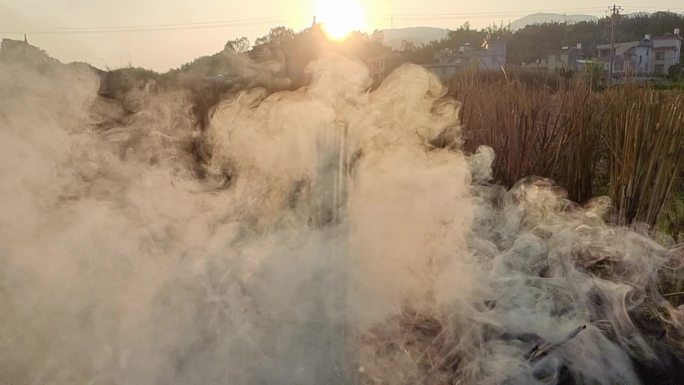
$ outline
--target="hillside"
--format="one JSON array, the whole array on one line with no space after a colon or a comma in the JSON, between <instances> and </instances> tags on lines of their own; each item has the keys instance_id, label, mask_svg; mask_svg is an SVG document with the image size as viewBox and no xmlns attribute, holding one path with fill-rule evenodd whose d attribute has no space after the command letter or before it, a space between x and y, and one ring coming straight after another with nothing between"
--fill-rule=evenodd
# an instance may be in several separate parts
<instances>
[{"instance_id":1,"label":"hillside","mask_svg":"<svg viewBox=\"0 0 684 385\"><path fill-rule=\"evenodd\" d=\"M610 21L608 17L583 21L577 19L587 15L568 15L567 20L574 22L566 24L557 22L534 23L544 19L538 14L528 16L513 23L510 30L506 27L500 28L476 30L467 28L460 28L449 31L447 39L431 42L428 46L418 50L412 55L411 60L417 63L430 63L434 58L434 53L446 48L457 49L467 43L473 45L480 44L488 33L507 42L507 63L512 64L530 63L540 58L545 58L549 52L559 49L563 46L574 46L581 42L585 54L591 57L596 56L595 47L610 41ZM672 33L677 28L684 29L684 15L671 12L657 12L649 14L639 13L623 15L616 26L614 34L616 42L636 41L647 34L658 36ZM521 23L532 23L519 29Z\"/></svg>"},{"instance_id":2,"label":"hillside","mask_svg":"<svg viewBox=\"0 0 684 385\"><path fill-rule=\"evenodd\" d=\"M404 40L412 42L417 45L427 44L432 41L441 39L446 37L448 33L448 29L429 27L411 27L407 28L387 29L381 31L384 33L384 44L395 49L401 48L401 45Z\"/></svg>"},{"instance_id":3,"label":"hillside","mask_svg":"<svg viewBox=\"0 0 684 385\"><path fill-rule=\"evenodd\" d=\"M535 13L516 20L511 23L510 27L513 31L521 29L529 25L548 23L568 23L572 24L583 21L597 21L598 17L591 15L574 14L570 15L551 13Z\"/></svg>"}]
</instances>

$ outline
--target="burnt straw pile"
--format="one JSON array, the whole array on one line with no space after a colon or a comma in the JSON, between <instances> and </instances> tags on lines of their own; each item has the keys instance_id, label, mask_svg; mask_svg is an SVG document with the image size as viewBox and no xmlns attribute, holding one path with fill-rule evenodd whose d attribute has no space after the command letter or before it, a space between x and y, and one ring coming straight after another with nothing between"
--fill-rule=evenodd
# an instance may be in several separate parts
<instances>
[{"instance_id":1,"label":"burnt straw pile","mask_svg":"<svg viewBox=\"0 0 684 385\"><path fill-rule=\"evenodd\" d=\"M644 227L611 225L612 200L601 196L577 205L550 179L526 176L507 188L495 182L495 150L468 142L464 152L458 103L435 76L417 65L402 65L374 90L365 64L336 54L325 54L308 66L309 85L294 87L277 63L224 51L220 59L228 74L218 77L184 71L161 74L135 69L102 72L86 65L62 65L34 47L4 43L0 56L0 356L0 384L78 384L388 384L508 384L676 384L684 377L684 257L682 247Z\"/></svg>"}]
</instances>

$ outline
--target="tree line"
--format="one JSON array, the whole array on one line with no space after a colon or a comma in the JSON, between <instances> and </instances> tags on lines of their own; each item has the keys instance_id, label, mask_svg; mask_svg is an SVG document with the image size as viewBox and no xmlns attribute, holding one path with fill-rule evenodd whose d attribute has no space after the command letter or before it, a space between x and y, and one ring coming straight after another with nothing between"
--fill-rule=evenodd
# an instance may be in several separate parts
<instances>
[{"instance_id":1,"label":"tree line","mask_svg":"<svg viewBox=\"0 0 684 385\"><path fill-rule=\"evenodd\" d=\"M507 42L507 62L513 64L532 63L538 59L545 58L549 52L558 50L564 46L574 46L578 43L582 44L584 52L590 57L596 56L596 45L610 42L610 31L611 21L609 17L604 17L595 21L584 21L573 23L548 23L529 25L521 29L513 31L502 25L493 25L480 30L471 29L468 22L456 29L449 31L446 37L438 41L433 41L414 50L411 56L414 61L424 63L433 60L434 53L446 48L457 49L467 43L478 46L488 34L493 38L501 38ZM617 16L615 31L615 41L619 42L639 40L648 34L655 36L672 33L676 27L684 30L684 15L670 12L658 12L650 14L636 14Z\"/></svg>"}]
</instances>

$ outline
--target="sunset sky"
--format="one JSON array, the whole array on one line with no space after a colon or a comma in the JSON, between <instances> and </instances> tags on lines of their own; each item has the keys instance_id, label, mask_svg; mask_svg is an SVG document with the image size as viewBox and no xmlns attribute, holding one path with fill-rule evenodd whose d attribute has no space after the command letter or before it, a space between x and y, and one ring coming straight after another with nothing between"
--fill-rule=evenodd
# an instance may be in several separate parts
<instances>
[{"instance_id":1,"label":"sunset sky","mask_svg":"<svg viewBox=\"0 0 684 385\"><path fill-rule=\"evenodd\" d=\"M455 29L467 20L476 29L495 23L505 23L534 12L605 15L609 4L601 4L588 0L553 2L535 0L514 2L501 0L493 0L486 2L448 2L441 0L356 0L359 12L349 9L353 1L336 2L329 0L263 0L259 1L229 0L152 0L0 0L0 37L19 38L26 32L31 43L45 49L52 55L63 61L86 61L101 68L127 65L142 66L161 71L176 67L197 57L218 52L229 39L245 36L253 42L255 38L267 34L271 26L284 25L298 31L310 25L314 14L323 13L319 1L329 1L323 8L334 9L327 14L340 15L356 15L338 19L343 29L347 24L359 26L367 31L391 27L431 26ZM621 4L626 13L669 9L678 12L684 12L684 4L679 0L666 0L660 1L643 0L634 4ZM356 23L348 19L356 17L361 12L362 21Z\"/></svg>"}]
</instances>

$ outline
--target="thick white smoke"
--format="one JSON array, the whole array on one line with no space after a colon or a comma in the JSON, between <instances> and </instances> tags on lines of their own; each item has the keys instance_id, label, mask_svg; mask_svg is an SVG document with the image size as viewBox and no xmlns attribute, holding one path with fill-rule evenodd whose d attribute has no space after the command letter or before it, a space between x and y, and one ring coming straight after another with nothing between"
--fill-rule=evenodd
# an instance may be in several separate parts
<instances>
[{"instance_id":1,"label":"thick white smoke","mask_svg":"<svg viewBox=\"0 0 684 385\"><path fill-rule=\"evenodd\" d=\"M43 72L0 63L0 348L0 383L22 384L327 384L359 382L395 384L438 383L448 375L457 384L555 384L565 375L583 384L639 384L631 359L659 360L628 314L646 303L659 308L672 330L682 330L683 309L674 309L658 296L655 283L659 269L669 263L666 250L637 233L604 224L602 217L608 203L598 200L585 208L573 206L546 180L523 181L511 191L489 184L493 154L487 147L472 156L433 145L437 136L456 144L458 135L457 103L444 97L446 91L434 76L419 66L403 65L372 93L367 71L361 62L330 55L311 64L312 86L295 91L272 93L255 87L223 98L203 133L194 128L189 95L183 90L150 92L133 113L97 96L99 78L84 68L57 67ZM187 147L203 136L208 178L198 178ZM408 343L418 329L432 340L423 346ZM438 341L440 349L431 368L417 363L432 353ZM407 314L419 326L404 325Z\"/></svg>"}]
</instances>

